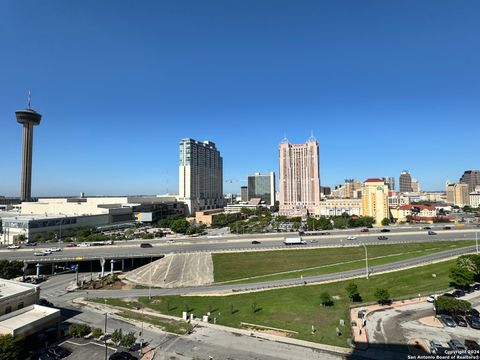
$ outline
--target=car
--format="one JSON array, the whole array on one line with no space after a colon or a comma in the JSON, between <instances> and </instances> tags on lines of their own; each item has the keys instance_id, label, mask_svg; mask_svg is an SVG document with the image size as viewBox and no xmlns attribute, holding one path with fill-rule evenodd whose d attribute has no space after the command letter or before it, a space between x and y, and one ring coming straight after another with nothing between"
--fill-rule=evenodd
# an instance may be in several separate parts
<instances>
[{"instance_id":1,"label":"car","mask_svg":"<svg viewBox=\"0 0 480 360\"><path fill-rule=\"evenodd\" d=\"M436 300L437 300L437 295L435 294L433 294L427 297L427 302L432 303Z\"/></svg>"},{"instance_id":2,"label":"car","mask_svg":"<svg viewBox=\"0 0 480 360\"><path fill-rule=\"evenodd\" d=\"M142 248L151 248L153 247L152 244L148 243L141 243L140 246Z\"/></svg>"},{"instance_id":3,"label":"car","mask_svg":"<svg viewBox=\"0 0 480 360\"><path fill-rule=\"evenodd\" d=\"M457 289L458 290L455 290L452 294L453 296L457 298L465 296L465 291Z\"/></svg>"},{"instance_id":4,"label":"car","mask_svg":"<svg viewBox=\"0 0 480 360\"><path fill-rule=\"evenodd\" d=\"M480 312L474 308L471 308L469 312L469 314L476 317L480 317Z\"/></svg>"},{"instance_id":5,"label":"car","mask_svg":"<svg viewBox=\"0 0 480 360\"><path fill-rule=\"evenodd\" d=\"M60 252L61 250L61 248L57 247L52 247L48 250L51 252Z\"/></svg>"},{"instance_id":6,"label":"car","mask_svg":"<svg viewBox=\"0 0 480 360\"><path fill-rule=\"evenodd\" d=\"M32 255L37 256L43 256L48 255L43 251L37 251Z\"/></svg>"},{"instance_id":7,"label":"car","mask_svg":"<svg viewBox=\"0 0 480 360\"><path fill-rule=\"evenodd\" d=\"M465 316L465 318L467 322L470 326L471 328L480 330L480 317L478 316L473 315L469 314L470 315Z\"/></svg>"},{"instance_id":8,"label":"car","mask_svg":"<svg viewBox=\"0 0 480 360\"><path fill-rule=\"evenodd\" d=\"M446 230L451 230L451 227L449 226L444 226L443 229Z\"/></svg>"},{"instance_id":9,"label":"car","mask_svg":"<svg viewBox=\"0 0 480 360\"><path fill-rule=\"evenodd\" d=\"M330 235L330 232L320 232L319 235Z\"/></svg>"},{"instance_id":10,"label":"car","mask_svg":"<svg viewBox=\"0 0 480 360\"><path fill-rule=\"evenodd\" d=\"M51 249L44 249L43 251L42 249L42 253L46 256L46 255L50 255L53 253L49 250Z\"/></svg>"},{"instance_id":11,"label":"car","mask_svg":"<svg viewBox=\"0 0 480 360\"><path fill-rule=\"evenodd\" d=\"M467 340L464 341L465 346L467 350L474 351L479 351L480 349L480 345L476 341L467 339Z\"/></svg>"},{"instance_id":12,"label":"car","mask_svg":"<svg viewBox=\"0 0 480 360\"><path fill-rule=\"evenodd\" d=\"M347 240L356 240L356 237L354 236L349 236L348 235Z\"/></svg>"},{"instance_id":13,"label":"car","mask_svg":"<svg viewBox=\"0 0 480 360\"><path fill-rule=\"evenodd\" d=\"M457 326L462 327L467 327L467 323L463 317L458 315L454 315L453 318Z\"/></svg>"},{"instance_id":14,"label":"car","mask_svg":"<svg viewBox=\"0 0 480 360\"><path fill-rule=\"evenodd\" d=\"M447 293L449 292L442 294L442 296L449 297L453 297L455 296L451 293Z\"/></svg>"},{"instance_id":15,"label":"car","mask_svg":"<svg viewBox=\"0 0 480 360\"><path fill-rule=\"evenodd\" d=\"M26 241L25 246L37 246L37 243L35 242L27 242Z\"/></svg>"},{"instance_id":16,"label":"car","mask_svg":"<svg viewBox=\"0 0 480 360\"><path fill-rule=\"evenodd\" d=\"M313 239L309 241L311 242L309 243L317 243L319 242L315 239Z\"/></svg>"},{"instance_id":17,"label":"car","mask_svg":"<svg viewBox=\"0 0 480 360\"><path fill-rule=\"evenodd\" d=\"M477 284L473 284L471 287L471 288L473 291L477 291L480 290L480 283L475 283Z\"/></svg>"},{"instance_id":18,"label":"car","mask_svg":"<svg viewBox=\"0 0 480 360\"><path fill-rule=\"evenodd\" d=\"M431 227L427 226L422 228L425 230L431 230Z\"/></svg>"},{"instance_id":19,"label":"car","mask_svg":"<svg viewBox=\"0 0 480 360\"><path fill-rule=\"evenodd\" d=\"M70 355L71 353L71 352L63 347L59 346L54 346L47 349L47 353L51 354L52 355L57 359L62 359Z\"/></svg>"},{"instance_id":20,"label":"car","mask_svg":"<svg viewBox=\"0 0 480 360\"><path fill-rule=\"evenodd\" d=\"M383 228L385 229L381 229L382 234L383 233L390 232L390 229Z\"/></svg>"},{"instance_id":21,"label":"car","mask_svg":"<svg viewBox=\"0 0 480 360\"><path fill-rule=\"evenodd\" d=\"M49 307L53 307L53 304L44 298L40 298L37 303L39 305Z\"/></svg>"},{"instance_id":22,"label":"car","mask_svg":"<svg viewBox=\"0 0 480 360\"><path fill-rule=\"evenodd\" d=\"M261 244L261 242L257 240L254 240L250 243L253 244Z\"/></svg>"},{"instance_id":23,"label":"car","mask_svg":"<svg viewBox=\"0 0 480 360\"><path fill-rule=\"evenodd\" d=\"M34 358L37 360L56 360L56 358L50 354L48 353L44 353L43 354L37 355L38 356Z\"/></svg>"},{"instance_id":24,"label":"car","mask_svg":"<svg viewBox=\"0 0 480 360\"><path fill-rule=\"evenodd\" d=\"M68 243L64 246L69 247L77 247L77 244L75 243Z\"/></svg>"},{"instance_id":25,"label":"car","mask_svg":"<svg viewBox=\"0 0 480 360\"><path fill-rule=\"evenodd\" d=\"M450 339L452 340L448 341L449 346L458 354L461 355L465 355L467 354L465 346L458 340L456 339Z\"/></svg>"},{"instance_id":26,"label":"car","mask_svg":"<svg viewBox=\"0 0 480 360\"><path fill-rule=\"evenodd\" d=\"M389 238L385 236L380 236L379 235L378 240L386 240Z\"/></svg>"},{"instance_id":27,"label":"car","mask_svg":"<svg viewBox=\"0 0 480 360\"><path fill-rule=\"evenodd\" d=\"M167 241L168 244L174 244L175 242L175 241L170 239L170 240Z\"/></svg>"},{"instance_id":28,"label":"car","mask_svg":"<svg viewBox=\"0 0 480 360\"><path fill-rule=\"evenodd\" d=\"M120 351L122 352L117 352L111 355L110 354L109 360L138 360L138 358L125 351Z\"/></svg>"},{"instance_id":29,"label":"car","mask_svg":"<svg viewBox=\"0 0 480 360\"><path fill-rule=\"evenodd\" d=\"M364 228L359 231L361 232L369 232L369 229L368 228Z\"/></svg>"},{"instance_id":30,"label":"car","mask_svg":"<svg viewBox=\"0 0 480 360\"><path fill-rule=\"evenodd\" d=\"M437 233L433 231L428 231L428 235L437 235Z\"/></svg>"},{"instance_id":31,"label":"car","mask_svg":"<svg viewBox=\"0 0 480 360\"><path fill-rule=\"evenodd\" d=\"M21 247L21 245L14 244L10 244L12 245L7 246L7 249L20 249Z\"/></svg>"},{"instance_id":32,"label":"car","mask_svg":"<svg viewBox=\"0 0 480 360\"><path fill-rule=\"evenodd\" d=\"M440 355L446 354L445 353L445 351L449 349L445 347L444 347L442 343L437 340L433 339L429 341L430 352L433 354Z\"/></svg>"},{"instance_id":33,"label":"car","mask_svg":"<svg viewBox=\"0 0 480 360\"><path fill-rule=\"evenodd\" d=\"M443 314L445 315L443 315L440 316L441 321L448 327L456 327L456 325L452 317L452 316Z\"/></svg>"},{"instance_id":34,"label":"car","mask_svg":"<svg viewBox=\"0 0 480 360\"><path fill-rule=\"evenodd\" d=\"M92 245L88 242L81 242L83 243L79 243L78 246L81 247L89 247Z\"/></svg>"}]
</instances>

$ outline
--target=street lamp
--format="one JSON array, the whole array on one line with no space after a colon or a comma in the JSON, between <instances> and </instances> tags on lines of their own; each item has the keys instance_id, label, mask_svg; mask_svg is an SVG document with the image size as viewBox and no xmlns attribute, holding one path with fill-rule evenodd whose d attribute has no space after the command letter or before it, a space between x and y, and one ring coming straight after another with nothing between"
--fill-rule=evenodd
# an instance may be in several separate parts
<instances>
[{"instance_id":1,"label":"street lamp","mask_svg":"<svg viewBox=\"0 0 480 360\"><path fill-rule=\"evenodd\" d=\"M366 271L366 279L369 279L369 275L368 260L368 255L367 248L365 244L366 243L362 243L363 248L364 246L365 251L365 255Z\"/></svg>"},{"instance_id":2,"label":"street lamp","mask_svg":"<svg viewBox=\"0 0 480 360\"><path fill-rule=\"evenodd\" d=\"M476 247L476 254L479 255L479 251L478 238L478 232L475 233Z\"/></svg>"}]
</instances>

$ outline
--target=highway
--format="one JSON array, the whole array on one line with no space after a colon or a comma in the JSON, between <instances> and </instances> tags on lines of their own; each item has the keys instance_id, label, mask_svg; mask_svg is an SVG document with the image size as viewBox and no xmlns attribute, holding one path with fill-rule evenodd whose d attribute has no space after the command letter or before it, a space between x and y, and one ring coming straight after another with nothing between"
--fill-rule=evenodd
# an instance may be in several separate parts
<instances>
[{"instance_id":1,"label":"highway","mask_svg":"<svg viewBox=\"0 0 480 360\"><path fill-rule=\"evenodd\" d=\"M90 259L107 258L105 259L139 256L145 257L162 255L170 253L195 252L216 252L258 250L273 250L295 248L313 248L339 246L356 246L361 243L370 244L383 244L440 241L451 241L475 239L475 235L480 229L476 228L444 230L434 230L438 235L428 235L427 230L421 230L409 229L394 230L388 233L382 233L378 230L364 233L348 231L331 233L330 235L310 236L303 237L309 244L297 246L285 246L282 241L287 234L266 234L229 237L185 239L176 240L174 244L168 244L164 238L152 241L142 241L152 243L153 248L141 248L139 242L123 241L111 246L76 247L70 248L62 246L63 251L46 256L33 256L38 247L25 247L15 250L0 249L0 259L19 259L31 262L40 261L45 262L64 259L73 261L77 258ZM380 235L388 236L388 240L377 240ZM356 235L356 240L346 240L349 235ZM259 240L260 244L252 244L252 240ZM44 246L57 246L57 244L49 244ZM310 240L318 241L312 244Z\"/></svg>"},{"instance_id":2,"label":"highway","mask_svg":"<svg viewBox=\"0 0 480 360\"><path fill-rule=\"evenodd\" d=\"M50 290L48 281L42 288L48 289L47 292L54 291L53 288L57 291L56 295L63 295L63 301L68 301L78 297L103 298L120 298L146 296L165 295L180 295L209 294L228 293L244 291L265 290L279 287L303 285L306 280L307 284L317 282L337 281L364 276L365 274L365 268L340 272L293 279L287 279L277 280L248 284L231 284L165 289L159 288L123 290L88 290L90 291L79 290L68 294L64 289L64 284L55 284ZM463 254L475 252L475 246L464 248L444 251L415 258L370 267L370 274L373 275L388 271L392 271L424 264L458 256ZM58 293L59 289L62 294Z\"/></svg>"}]
</instances>

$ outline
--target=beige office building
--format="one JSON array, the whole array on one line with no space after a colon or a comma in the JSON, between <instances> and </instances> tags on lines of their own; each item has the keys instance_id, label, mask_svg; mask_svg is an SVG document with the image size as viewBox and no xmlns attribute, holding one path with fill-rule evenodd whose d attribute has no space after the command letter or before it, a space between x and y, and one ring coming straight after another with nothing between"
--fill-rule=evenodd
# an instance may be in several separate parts
<instances>
[{"instance_id":1,"label":"beige office building","mask_svg":"<svg viewBox=\"0 0 480 360\"><path fill-rule=\"evenodd\" d=\"M385 218L390 218L389 214L388 199L388 185L386 185L382 179L376 178L371 178L366 180L362 189L362 206L363 216L370 216L374 218L376 225L381 225L382 220Z\"/></svg>"},{"instance_id":2,"label":"beige office building","mask_svg":"<svg viewBox=\"0 0 480 360\"><path fill-rule=\"evenodd\" d=\"M279 203L279 214L289 216L304 216L315 213L315 208L320 204L321 196L319 170L319 146L317 141L312 135L305 144L291 144L285 139L279 146L279 159L280 163L279 190L280 194Z\"/></svg>"},{"instance_id":3,"label":"beige office building","mask_svg":"<svg viewBox=\"0 0 480 360\"><path fill-rule=\"evenodd\" d=\"M461 207L466 206L464 205L469 205L470 201L469 200L469 185L464 183L458 183L454 185L454 205Z\"/></svg>"}]
</instances>

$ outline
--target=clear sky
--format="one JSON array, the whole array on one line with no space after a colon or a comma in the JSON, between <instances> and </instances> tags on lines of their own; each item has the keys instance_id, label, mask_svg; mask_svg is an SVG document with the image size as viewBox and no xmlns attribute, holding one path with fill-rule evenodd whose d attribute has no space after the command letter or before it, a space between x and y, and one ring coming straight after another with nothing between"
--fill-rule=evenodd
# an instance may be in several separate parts
<instances>
[{"instance_id":1,"label":"clear sky","mask_svg":"<svg viewBox=\"0 0 480 360\"><path fill-rule=\"evenodd\" d=\"M178 141L185 137L214 141L223 155L224 169L225 192L238 192L248 173L278 171L278 145L285 133L292 143L303 143L313 131L320 144L321 179L322 185L334 185L348 178L397 176L407 168L424 189L441 190L447 177L456 182L465 169L480 168L480 1L358 0L306 1L258 0L179 1L97 1L34 1L2 0L0 4L0 142L1 146L0 195L18 195L21 157L21 126L15 122L14 111L26 106L28 89L32 91L32 107L43 114L42 124L35 129L33 176L33 195L96 194L152 194L178 191Z\"/></svg>"}]
</instances>

